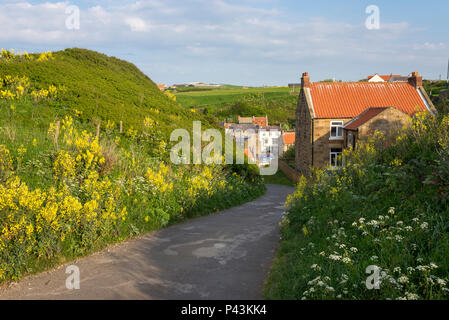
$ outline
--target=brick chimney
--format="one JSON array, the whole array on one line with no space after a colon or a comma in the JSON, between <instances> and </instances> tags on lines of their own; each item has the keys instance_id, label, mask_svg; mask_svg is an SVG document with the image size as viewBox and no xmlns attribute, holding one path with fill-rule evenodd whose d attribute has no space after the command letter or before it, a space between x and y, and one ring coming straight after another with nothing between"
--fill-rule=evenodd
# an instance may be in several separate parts
<instances>
[{"instance_id":1,"label":"brick chimney","mask_svg":"<svg viewBox=\"0 0 449 320\"><path fill-rule=\"evenodd\" d=\"M423 85L423 77L417 72L412 72L411 76L408 78L408 82L413 86L416 88L424 86Z\"/></svg>"},{"instance_id":2,"label":"brick chimney","mask_svg":"<svg viewBox=\"0 0 449 320\"><path fill-rule=\"evenodd\" d=\"M301 88L306 88L310 87L310 78L308 72L304 72L302 75L301 82Z\"/></svg>"}]
</instances>

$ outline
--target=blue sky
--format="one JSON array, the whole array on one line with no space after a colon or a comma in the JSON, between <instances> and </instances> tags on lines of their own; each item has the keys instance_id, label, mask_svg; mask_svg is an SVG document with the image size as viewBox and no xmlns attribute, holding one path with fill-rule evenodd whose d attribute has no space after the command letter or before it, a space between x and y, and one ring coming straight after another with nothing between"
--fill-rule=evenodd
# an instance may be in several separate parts
<instances>
[{"instance_id":1,"label":"blue sky","mask_svg":"<svg viewBox=\"0 0 449 320\"><path fill-rule=\"evenodd\" d=\"M433 0L429 3L413 0L379 1L347 0L343 1L327 0L304 1L300 0L113 0L76 1L2 0L0 4L0 23L4 29L0 34L0 47L31 52L58 50L70 47L80 47L95 50L133 62L156 82L170 84L196 81L250 85L284 85L291 82L298 82L302 72L309 71L312 81L330 78L345 80L358 80L376 72L388 74L407 74L416 70L423 74L425 78L437 79L441 75L445 79L449 54L449 30L447 23L449 4L448 0ZM68 5L77 5L80 9L80 30L68 30L65 23L67 16L65 10ZM368 15L365 11L368 5L377 5L380 11L380 30L369 30L364 26Z\"/></svg>"}]
</instances>

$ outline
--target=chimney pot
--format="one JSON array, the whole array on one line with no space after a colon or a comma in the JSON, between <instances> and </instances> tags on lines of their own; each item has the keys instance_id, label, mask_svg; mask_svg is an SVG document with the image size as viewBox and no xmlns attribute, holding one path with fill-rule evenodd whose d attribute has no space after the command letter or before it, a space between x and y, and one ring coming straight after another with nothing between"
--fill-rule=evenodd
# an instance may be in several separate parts
<instances>
[{"instance_id":1,"label":"chimney pot","mask_svg":"<svg viewBox=\"0 0 449 320\"><path fill-rule=\"evenodd\" d=\"M310 87L310 78L308 72L304 72L302 75L301 82L301 87L304 88Z\"/></svg>"},{"instance_id":2,"label":"chimney pot","mask_svg":"<svg viewBox=\"0 0 449 320\"><path fill-rule=\"evenodd\" d=\"M423 86L423 78L419 73L415 71L416 72L412 72L411 77L409 77L408 82L413 86L416 88Z\"/></svg>"}]
</instances>

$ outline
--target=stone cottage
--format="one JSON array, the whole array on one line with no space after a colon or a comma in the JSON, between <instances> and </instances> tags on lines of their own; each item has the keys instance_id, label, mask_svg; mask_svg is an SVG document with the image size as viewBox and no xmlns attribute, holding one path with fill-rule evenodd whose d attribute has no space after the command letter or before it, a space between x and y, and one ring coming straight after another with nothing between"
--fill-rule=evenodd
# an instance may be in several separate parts
<instances>
[{"instance_id":1,"label":"stone cottage","mask_svg":"<svg viewBox=\"0 0 449 320\"><path fill-rule=\"evenodd\" d=\"M407 82L381 82L377 83L361 82L311 82L308 72L302 75L301 88L296 115L295 161L297 170L301 173L307 175L312 166L324 168L328 166L337 167L341 165L340 157L345 147L355 147L358 140L371 134L377 130L384 132L407 125L413 115L417 112L429 112L435 115L436 111L424 88L422 76L413 71Z\"/></svg>"}]
</instances>

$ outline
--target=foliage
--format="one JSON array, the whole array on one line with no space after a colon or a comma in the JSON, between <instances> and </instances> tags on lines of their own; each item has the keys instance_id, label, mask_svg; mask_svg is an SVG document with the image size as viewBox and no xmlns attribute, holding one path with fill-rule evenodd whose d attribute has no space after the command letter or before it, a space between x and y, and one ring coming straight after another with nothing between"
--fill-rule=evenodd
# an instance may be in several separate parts
<instances>
[{"instance_id":1,"label":"foliage","mask_svg":"<svg viewBox=\"0 0 449 320\"><path fill-rule=\"evenodd\" d=\"M449 299L448 279L449 275L449 212L448 208L449 184L449 116L434 117L418 114L413 121L413 126L405 131L394 140L378 134L353 152L345 152L345 167L337 171L315 170L309 179L303 178L288 202L288 213L283 222L281 248L266 289L266 298L275 299ZM366 286L366 268L372 265L380 269L380 290L368 290Z\"/></svg>"},{"instance_id":2,"label":"foliage","mask_svg":"<svg viewBox=\"0 0 449 320\"><path fill-rule=\"evenodd\" d=\"M282 159L294 159L296 154L295 153L295 147L294 145L292 146L282 155Z\"/></svg>"}]
</instances>

